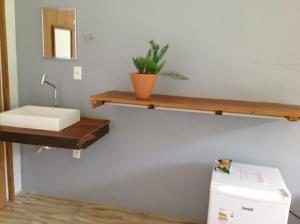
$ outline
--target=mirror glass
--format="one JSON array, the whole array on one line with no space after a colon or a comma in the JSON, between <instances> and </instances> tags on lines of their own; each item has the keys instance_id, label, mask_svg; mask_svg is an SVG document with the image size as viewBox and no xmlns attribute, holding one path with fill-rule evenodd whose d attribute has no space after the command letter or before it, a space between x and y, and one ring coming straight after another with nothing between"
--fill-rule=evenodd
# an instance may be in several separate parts
<instances>
[{"instance_id":1,"label":"mirror glass","mask_svg":"<svg viewBox=\"0 0 300 224\"><path fill-rule=\"evenodd\" d=\"M45 58L75 60L73 59L77 59L76 38L76 9L71 9L49 8L44 8L42 11L43 49L43 57Z\"/></svg>"}]
</instances>

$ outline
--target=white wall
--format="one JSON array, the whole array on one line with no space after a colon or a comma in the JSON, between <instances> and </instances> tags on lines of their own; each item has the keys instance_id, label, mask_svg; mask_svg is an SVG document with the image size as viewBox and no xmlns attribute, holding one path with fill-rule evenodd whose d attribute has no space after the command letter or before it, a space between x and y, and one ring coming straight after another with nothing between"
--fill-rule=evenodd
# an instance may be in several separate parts
<instances>
[{"instance_id":1,"label":"white wall","mask_svg":"<svg viewBox=\"0 0 300 224\"><path fill-rule=\"evenodd\" d=\"M10 90L10 94L11 108L18 107L19 103L18 94L18 90L17 67L16 44L15 20L15 0L6 0L6 21L8 52L8 62ZM14 165L15 190L16 193L20 192L22 188L21 179L21 159L20 144L13 144L13 150L14 155L13 159Z\"/></svg>"}]
</instances>

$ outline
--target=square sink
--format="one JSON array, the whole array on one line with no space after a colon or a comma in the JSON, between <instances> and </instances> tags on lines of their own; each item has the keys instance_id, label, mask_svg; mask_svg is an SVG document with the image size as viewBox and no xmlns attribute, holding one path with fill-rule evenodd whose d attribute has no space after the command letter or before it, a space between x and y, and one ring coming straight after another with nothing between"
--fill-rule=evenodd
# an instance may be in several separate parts
<instances>
[{"instance_id":1,"label":"square sink","mask_svg":"<svg viewBox=\"0 0 300 224\"><path fill-rule=\"evenodd\" d=\"M0 113L0 125L13 127L44 130L55 131L60 131L80 121L80 110L76 109L70 109L50 107L36 106L27 105L27 106L20 107L6 112Z\"/></svg>"}]
</instances>

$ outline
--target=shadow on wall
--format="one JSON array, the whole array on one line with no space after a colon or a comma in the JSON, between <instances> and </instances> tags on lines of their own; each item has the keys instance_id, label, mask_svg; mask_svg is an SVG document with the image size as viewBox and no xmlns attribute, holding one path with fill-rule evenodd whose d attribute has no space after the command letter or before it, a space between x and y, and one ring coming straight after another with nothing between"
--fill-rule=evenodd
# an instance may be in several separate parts
<instances>
[{"instance_id":1,"label":"shadow on wall","mask_svg":"<svg viewBox=\"0 0 300 224\"><path fill-rule=\"evenodd\" d=\"M190 113L186 113L174 111L147 110L141 109L136 110L120 107L106 106L108 107L103 107L102 111L106 118L112 120L111 127L111 134L116 132L131 135L130 137L134 139L137 133L133 130L137 130L139 139L142 138L149 138L149 134L152 139L159 139L159 141L172 142L177 141L181 145L190 144L191 142L198 141L201 139L205 139L205 140L219 136L238 133L260 127L263 127L270 124L278 123L278 120L274 119L254 118L233 116L219 116L208 114ZM92 114L94 113L90 113L93 118L98 116ZM128 127L130 127L131 132L128 134ZM279 122L286 122L288 121L282 120ZM177 136L180 140L173 137ZM161 147L156 148L161 150ZM96 115L96 109L94 112Z\"/></svg>"},{"instance_id":2,"label":"shadow on wall","mask_svg":"<svg viewBox=\"0 0 300 224\"><path fill-rule=\"evenodd\" d=\"M292 201L291 211L293 211L296 215L300 216L300 210L296 208L300 208L300 198L299 196L294 198L293 199L293 194L292 196L293 200ZM290 214L289 219L289 224L299 224L300 222L300 220L299 220L294 216Z\"/></svg>"},{"instance_id":3,"label":"shadow on wall","mask_svg":"<svg viewBox=\"0 0 300 224\"><path fill-rule=\"evenodd\" d=\"M105 196L102 194L103 203L110 203L114 201L114 206L123 208L127 208L130 203L132 207L128 209L142 210L142 208L147 208L147 213L149 213L148 208L152 208L151 213L166 215L171 215L179 217L192 217L199 213L198 217L202 217L202 221L206 220L209 195L209 185L211 177L211 166L203 165L195 163L175 166L161 167L122 178L119 178L107 185L101 187L103 192L107 192ZM86 198L93 194L96 199L99 191L98 187L95 187L78 192L81 198ZM200 191L195 191L195 185ZM158 208L165 208L164 211L159 210ZM200 189L206 189L205 191Z\"/></svg>"}]
</instances>

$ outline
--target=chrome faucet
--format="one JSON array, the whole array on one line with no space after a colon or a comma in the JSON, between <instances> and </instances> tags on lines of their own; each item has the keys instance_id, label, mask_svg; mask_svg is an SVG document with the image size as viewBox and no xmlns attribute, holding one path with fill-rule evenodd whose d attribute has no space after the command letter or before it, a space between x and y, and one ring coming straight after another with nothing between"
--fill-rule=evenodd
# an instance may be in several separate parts
<instances>
[{"instance_id":1,"label":"chrome faucet","mask_svg":"<svg viewBox=\"0 0 300 224\"><path fill-rule=\"evenodd\" d=\"M54 93L55 107L58 107L57 96L57 90L55 85L51 83L46 80L46 76L47 75L43 74L41 82L41 86L42 85L46 84L50 86L54 89Z\"/></svg>"}]
</instances>

